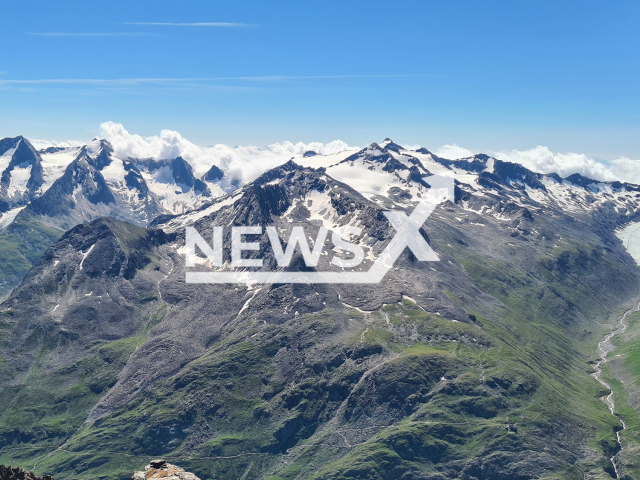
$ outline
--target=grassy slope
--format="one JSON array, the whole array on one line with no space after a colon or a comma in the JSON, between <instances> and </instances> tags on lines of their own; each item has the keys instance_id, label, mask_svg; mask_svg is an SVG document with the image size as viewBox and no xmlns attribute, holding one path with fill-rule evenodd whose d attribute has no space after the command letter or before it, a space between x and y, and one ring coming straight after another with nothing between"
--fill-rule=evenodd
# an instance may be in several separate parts
<instances>
[{"instance_id":1,"label":"grassy slope","mask_svg":"<svg viewBox=\"0 0 640 480\"><path fill-rule=\"evenodd\" d=\"M0 390L0 404L4 407L0 415L0 441L4 447L0 451L0 463L28 465L60 446L81 427L88 413L106 391L115 384L119 373L135 348L146 340L148 330L165 316L166 307L162 307L159 311L147 318L146 325L137 335L124 339L106 343L97 343L88 350L86 356L75 363L52 371L43 369L48 353L52 348L65 348L59 345L54 346L48 345L46 339L33 336L34 347L37 351L37 359L21 387ZM0 332L8 319L0 317ZM0 361L0 375L3 366Z\"/></svg>"},{"instance_id":2,"label":"grassy slope","mask_svg":"<svg viewBox=\"0 0 640 480\"><path fill-rule=\"evenodd\" d=\"M514 401L504 414L485 424L498 428L505 426L507 414L510 423L516 423L520 440L527 435L534 449L548 449L535 435L536 430L555 424L561 429L565 420L571 418L591 427L590 445L611 455L616 447L613 432L617 422L606 410L599 398L606 392L589 377L590 370L585 371L586 362L592 355L599 336L585 330L582 343L567 336L558 312L564 312L563 297L552 291L565 293L572 301L581 300L581 306L595 303L587 297L590 293L564 278L561 283L553 271L542 271L546 281L544 285L539 285L504 263L489 261L467 254L461 261L467 272L481 289L503 302L505 308L498 321L489 321L472 311L493 340L498 339L497 347L477 353L477 360L469 351L463 357L467 364L474 362L481 367L486 377L529 378L531 373L543 382L533 395L522 402ZM341 461L322 469L316 476L320 478L352 478L342 472L365 464L384 452L371 449L362 449ZM612 474L612 468L606 458L600 457L592 463L568 468L561 476L548 478L583 478L585 472L601 468ZM575 268L575 261L586 256L588 261L594 260L587 248L560 250L558 256ZM479 454L479 449L463 452L470 455ZM432 408L438 407L436 402L428 404ZM499 441L499 435L489 441ZM519 448L526 449L522 442Z\"/></svg>"},{"instance_id":3,"label":"grassy slope","mask_svg":"<svg viewBox=\"0 0 640 480\"><path fill-rule=\"evenodd\" d=\"M54 242L61 237L64 231L47 226L33 217L24 214L17 216L13 223L4 231L0 233L0 300L8 295L11 291L24 277L31 267Z\"/></svg>"},{"instance_id":4,"label":"grassy slope","mask_svg":"<svg viewBox=\"0 0 640 480\"><path fill-rule=\"evenodd\" d=\"M459 260L476 284L504 304L486 317L465 304L478 326L449 322L437 315L421 311L406 301L366 316L350 310L350 330L341 333L331 312L309 315L286 324L263 326L260 320L243 320L204 356L173 377L160 382L121 411L91 425L83 425L62 449L47 458L42 457L52 449L4 451L0 461L30 466L39 458L36 471L58 472L59 478L126 478L152 456L160 455L189 467L204 478L342 479L357 478L394 478L422 474L436 478L466 459L493 459L500 466L501 456L514 451L546 463L554 457L553 473L540 478L583 478L588 471L594 478L606 478L611 467L606 456L615 450L615 421L599 398L605 393L590 375L589 364L601 331L568 334L561 315L553 315L566 309L566 298L599 308L586 288L557 278L559 274L541 264L539 275L547 275L546 285L536 284L508 265L465 254ZM293 340L311 349L318 338L332 338L339 350L358 349L382 353L362 357L363 362L346 362L332 370L331 349L319 353L318 368L307 366L303 381L289 386L277 378L277 352ZM361 429L358 418L376 413L367 407L382 401L356 388L365 371L376 384L390 388L389 396L407 390L397 403L412 406L392 425L371 429L372 434L359 437L351 431ZM607 262L592 252L576 250L558 255L571 262L586 254L590 262ZM572 455L584 437L591 452L582 462ZM435 372L437 378L422 378L416 386L408 380L420 377L420 372ZM353 421L330 421L339 411ZM64 421L53 416L44 420L62 425ZM98 398L89 395L86 406ZM417 331L414 341L406 334Z\"/></svg>"},{"instance_id":5,"label":"grassy slope","mask_svg":"<svg viewBox=\"0 0 640 480\"><path fill-rule=\"evenodd\" d=\"M0 461L58 474L56 478L128 478L152 456L161 455L198 473L203 478L341 479L418 477L447 478L471 461L478 476L522 454L522 465L538 464L555 473L539 472L540 478L610 478L612 468L607 457L615 452L615 421L601 401L604 389L590 376L595 347L605 329L591 321L606 322L614 309L597 287L607 275L619 275L619 268L605 251L577 243L540 255L527 272L511 263L482 257L446 238L438 241L439 249L454 258L475 285L501 302L493 307L462 299L464 292L452 291L447 294L475 317L475 324L452 323L434 313L422 312L407 300L366 315L349 309L346 321L334 311L326 310L277 325L264 325L260 318L238 318L207 354L138 397L126 408L89 426L81 421L100 395L99 389L91 390L90 381L101 378L108 387L135 345L147 337L142 330L135 339L97 346L79 364L44 378L36 368L23 398L0 417L4 433L17 427L33 438L24 438L19 446L0 448ZM296 383L283 381L283 353L299 349L310 353ZM575 305L587 314L591 322L582 321ZM504 478L518 478L514 472L502 472ZM585 458L577 458L573 452L586 450ZM37 388L45 380L46 389Z\"/></svg>"},{"instance_id":6,"label":"grassy slope","mask_svg":"<svg viewBox=\"0 0 640 480\"><path fill-rule=\"evenodd\" d=\"M605 364L604 373L605 380L613 387L616 412L625 422L627 427L622 433L623 450L619 456L622 467L621 472L627 476L622 478L640 478L640 313L635 313L629 316L629 328L625 334L615 337L613 342L616 348L609 356L609 363Z\"/></svg>"},{"instance_id":7,"label":"grassy slope","mask_svg":"<svg viewBox=\"0 0 640 480\"><path fill-rule=\"evenodd\" d=\"M435 370L443 357L448 382L438 386L430 399L397 425L383 428L372 438L353 448L298 447L290 456L293 461L285 467L278 466L272 455L302 443L314 433L312 425L302 421L291 437L278 441L278 433L288 424L318 410L334 412L341 403L318 397L313 388L316 379L301 385L293 392L277 381L264 383L264 378L271 379L273 364L264 360L272 357L276 347L270 341L259 346L243 341L229 341L217 346L206 356L175 377L162 382L123 411L92 426L85 426L66 446L67 452L59 452L40 464L40 470L78 471L72 478L126 478L130 471L155 454L162 454L192 468L206 478L239 478L253 469L257 475L272 471L274 479L306 478L315 470L309 467L320 458L330 464L315 473L314 478L376 478L376 472L389 472L393 476L416 470L436 475L434 466L441 462L516 449L529 454L541 450L562 449L562 438L551 441L544 430L552 423L570 437L574 432L565 425L577 415L586 423L593 425L591 445L595 447L598 441L611 442L615 422L597 399L603 392L580 371L556 373L575 380L568 386L548 375L532 375L527 366L528 353L502 344L491 349L444 340L429 344L416 343L408 347L392 340L382 314L376 315L367 332L361 328L355 333L363 334L367 345L384 345L400 355L389 364L398 368L381 372L379 383L398 388L408 370ZM454 324L406 306L391 306L391 314L398 326L416 325L428 334L436 331L443 337L464 332L481 340L473 327ZM198 415L217 433L216 437L198 446L193 452L186 454L180 448L187 434L172 430L177 425L198 423L193 421ZM571 458L563 458L565 472L559 478L582 478L585 470L594 470L605 458L594 458L592 464L571 466ZM491 385L507 380L512 382L504 395L487 395L480 381L481 375ZM285 409L281 404L287 393L291 397L306 389L312 392L292 409ZM319 317L306 324L316 330L332 327L330 318ZM208 395L212 400L205 409L193 399ZM330 428L313 442L321 445L334 432ZM283 331L275 327L270 333L274 341ZM247 325L248 333L260 331L259 325ZM546 352L553 363L558 353ZM514 425L518 431L510 432L504 427ZM193 402L194 412L187 408ZM330 385L340 382L339 376Z\"/></svg>"}]
</instances>

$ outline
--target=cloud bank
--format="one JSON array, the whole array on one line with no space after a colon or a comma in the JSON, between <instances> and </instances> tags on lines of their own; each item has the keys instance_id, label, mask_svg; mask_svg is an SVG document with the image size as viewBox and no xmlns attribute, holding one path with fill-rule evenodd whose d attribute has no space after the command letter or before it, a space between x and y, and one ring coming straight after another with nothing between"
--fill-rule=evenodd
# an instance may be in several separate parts
<instances>
[{"instance_id":1,"label":"cloud bank","mask_svg":"<svg viewBox=\"0 0 640 480\"><path fill-rule=\"evenodd\" d=\"M266 171L306 152L312 150L320 154L331 154L347 150L358 150L360 147L350 145L343 141L337 140L327 143L315 142L306 143L302 142L294 143L288 141L272 144L266 147L248 146L238 146L232 147L222 144L206 147L199 146L189 141L176 131L164 130L158 135L146 137L128 132L121 123L106 122L100 125L100 138L106 139L113 145L116 155L122 158L142 158L171 159L181 156L192 165L197 175L203 175L213 164L224 170L230 182L235 180L243 184L253 180ZM481 152L502 160L520 164L535 172L546 174L555 173L564 178L575 173L600 181L620 181L640 185L640 161L622 157L606 163L589 157L580 153L560 153L551 151L548 147L539 146L528 150L515 150ZM448 144L432 151L438 156L450 159L466 158L478 153L455 144ZM45 148L49 146L79 146L82 142L69 141L57 143L37 140L32 142L36 148ZM411 145L412 149L420 147Z\"/></svg>"},{"instance_id":2,"label":"cloud bank","mask_svg":"<svg viewBox=\"0 0 640 480\"><path fill-rule=\"evenodd\" d=\"M522 165L532 171L544 174L556 173L564 178L576 173L598 181L619 181L636 184L640 184L640 160L635 160L625 157L621 157L609 162L602 161L591 158L584 154L571 152L563 153L554 152L545 146L540 146L527 150L516 150L475 152L453 144L443 146L432 152L441 157L451 159L466 158L478 153L485 153L498 159Z\"/></svg>"},{"instance_id":3,"label":"cloud bank","mask_svg":"<svg viewBox=\"0 0 640 480\"><path fill-rule=\"evenodd\" d=\"M29 141L33 146L37 150L45 149L49 147L74 148L78 148L86 144L86 142L71 140L63 141L59 142L55 141L50 141L38 139L29 139Z\"/></svg>"},{"instance_id":4,"label":"cloud bank","mask_svg":"<svg viewBox=\"0 0 640 480\"><path fill-rule=\"evenodd\" d=\"M614 164L609 165L588 157L584 154L574 153L554 153L546 146L538 146L532 149L523 151L515 150L496 152L491 152L492 156L502 160L518 163L533 171L545 174L556 173L563 178L576 173L596 180L607 181L619 180L634 183L640 182L640 176L636 175L632 178L625 172L616 168ZM620 162L624 159L619 159L613 162Z\"/></svg>"},{"instance_id":5,"label":"cloud bank","mask_svg":"<svg viewBox=\"0 0 640 480\"><path fill-rule=\"evenodd\" d=\"M474 155L474 152L466 149L455 144L450 145L444 145L438 149L432 152L436 155L442 158L451 159L457 159L466 158Z\"/></svg>"},{"instance_id":6,"label":"cloud bank","mask_svg":"<svg viewBox=\"0 0 640 480\"><path fill-rule=\"evenodd\" d=\"M306 144L302 142L295 143L289 142L275 143L266 147L246 146L231 147L221 144L208 147L202 147L194 144L175 131L161 130L160 135L145 137L129 133L121 123L106 122L100 125L100 137L106 139L112 144L115 154L121 158L139 158L171 159L181 156L192 165L197 175L203 175L213 164L222 169L230 180L237 180L243 183L250 182L266 171L287 161L295 156L300 156L310 149L321 154L328 154L357 149L340 140L327 143L313 142Z\"/></svg>"}]
</instances>

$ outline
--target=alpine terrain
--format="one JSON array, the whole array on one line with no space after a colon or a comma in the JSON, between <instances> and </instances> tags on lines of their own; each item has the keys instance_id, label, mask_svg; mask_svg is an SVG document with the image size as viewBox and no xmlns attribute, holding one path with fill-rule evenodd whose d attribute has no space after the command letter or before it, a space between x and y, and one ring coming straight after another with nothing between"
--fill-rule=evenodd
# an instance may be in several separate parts
<instances>
[{"instance_id":1,"label":"alpine terrain","mask_svg":"<svg viewBox=\"0 0 640 480\"><path fill-rule=\"evenodd\" d=\"M0 276L0 298L5 297L20 281L33 264L56 239L73 226L106 216L145 226L156 216L190 210L235 187L225 181L223 172L215 165L201 178L196 178L192 166L180 157L170 160L138 159L121 159L114 156L112 146L105 140L96 140L80 148L50 147L39 152L23 137L0 139L0 256L3 266Z\"/></svg>"},{"instance_id":2,"label":"alpine terrain","mask_svg":"<svg viewBox=\"0 0 640 480\"><path fill-rule=\"evenodd\" d=\"M197 179L192 165L180 157L171 160L116 158L109 143L97 139L82 148L36 151L25 138L0 141L0 166L2 170L0 256L6 299L0 306L0 463L63 479L128 479L152 458L161 458L203 479L338 480L356 479L411 480L640 479L640 396L637 347L640 334L640 269L615 232L640 220L640 187L619 182L601 183L582 176L543 175L485 155L453 160L440 158L426 149L408 150L388 139L355 152L324 155L307 152L237 188L219 168ZM317 266L306 266L304 248L297 248L288 267L282 267L267 231L244 240L259 242L259 249L245 254L262 260L262 267L241 267L247 271L367 271L397 233L384 212L410 214L431 188L430 175L454 176L454 197L440 203L419 230L440 261L421 261L407 248L378 284L187 284L186 272L232 271L232 226L274 226L284 250L293 227L304 227L309 247L317 253ZM223 228L223 263L217 267L198 249L196 267L186 267L186 227L194 227L210 244L215 226ZM352 258L329 232L352 226L350 241L362 247L365 259L357 267L337 266L335 260Z\"/></svg>"}]
</instances>

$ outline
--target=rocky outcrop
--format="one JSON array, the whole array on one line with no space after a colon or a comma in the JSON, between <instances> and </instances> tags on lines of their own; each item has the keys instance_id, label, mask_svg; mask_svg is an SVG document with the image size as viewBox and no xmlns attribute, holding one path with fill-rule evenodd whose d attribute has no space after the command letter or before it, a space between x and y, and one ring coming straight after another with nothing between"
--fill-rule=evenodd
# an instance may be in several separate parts
<instances>
[{"instance_id":1,"label":"rocky outcrop","mask_svg":"<svg viewBox=\"0 0 640 480\"><path fill-rule=\"evenodd\" d=\"M8 466L0 465L0 480L55 480L49 475L37 476L33 473L18 467L12 467Z\"/></svg>"},{"instance_id":2,"label":"rocky outcrop","mask_svg":"<svg viewBox=\"0 0 640 480\"><path fill-rule=\"evenodd\" d=\"M146 480L153 479L176 480L200 480L197 476L175 465L170 464L163 460L153 460L145 467L145 471L135 471L132 480Z\"/></svg>"}]
</instances>

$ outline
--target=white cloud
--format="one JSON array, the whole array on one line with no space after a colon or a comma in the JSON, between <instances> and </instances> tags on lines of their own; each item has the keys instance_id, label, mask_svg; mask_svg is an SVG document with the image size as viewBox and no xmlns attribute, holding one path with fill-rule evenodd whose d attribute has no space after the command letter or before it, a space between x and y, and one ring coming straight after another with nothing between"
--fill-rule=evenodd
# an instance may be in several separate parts
<instances>
[{"instance_id":1,"label":"white cloud","mask_svg":"<svg viewBox=\"0 0 640 480\"><path fill-rule=\"evenodd\" d=\"M520 164L532 171L543 174L556 173L564 178L576 173L598 181L620 181L629 183L640 184L640 160L634 160L624 157L619 158L607 163L591 158L584 154L571 152L563 153L554 152L545 146L538 146L528 150L485 151L485 153L501 160ZM450 159L458 159L468 157L477 153L454 144L443 146L433 152L440 157Z\"/></svg>"},{"instance_id":2,"label":"white cloud","mask_svg":"<svg viewBox=\"0 0 640 480\"><path fill-rule=\"evenodd\" d=\"M442 158L456 160L454 159L466 158L475 154L471 151L466 149L455 144L449 145L444 145L438 149L432 152L436 155Z\"/></svg>"},{"instance_id":3,"label":"white cloud","mask_svg":"<svg viewBox=\"0 0 640 480\"><path fill-rule=\"evenodd\" d=\"M373 78L408 77L423 77L427 75L386 74L381 75L363 75L326 75L304 76L261 76L209 77L192 77L174 78L170 77L156 78L51 78L29 79L0 79L0 84L9 85L52 85L63 84L67 85L108 86L154 85L152 84L162 85L191 84L195 83L208 84L227 81L236 82L285 83L293 81L318 80L362 79ZM102 34L75 34L51 33L46 35L66 36L79 36L100 35ZM32 34L36 35L44 35L46 34Z\"/></svg>"},{"instance_id":4,"label":"white cloud","mask_svg":"<svg viewBox=\"0 0 640 480\"><path fill-rule=\"evenodd\" d=\"M640 185L640 159L636 160L625 157L621 157L611 162L611 169L614 174L620 180Z\"/></svg>"},{"instance_id":5,"label":"white cloud","mask_svg":"<svg viewBox=\"0 0 640 480\"><path fill-rule=\"evenodd\" d=\"M402 147L408 150L417 150L423 147L419 144L401 144Z\"/></svg>"},{"instance_id":6,"label":"white cloud","mask_svg":"<svg viewBox=\"0 0 640 480\"><path fill-rule=\"evenodd\" d=\"M49 147L75 148L80 147L88 143L79 141L71 140L59 142L36 139L29 139L29 141L33 146L37 150L45 149Z\"/></svg>"},{"instance_id":7,"label":"white cloud","mask_svg":"<svg viewBox=\"0 0 640 480\"><path fill-rule=\"evenodd\" d=\"M620 178L620 171L616 172L612 167L580 153L554 153L546 146L539 146L525 151L514 150L489 153L499 159L521 164L532 171L545 174L554 173L564 177L577 173L596 180L607 181L619 180L626 181L633 181L628 178ZM640 176L635 176L636 181L640 180Z\"/></svg>"},{"instance_id":8,"label":"white cloud","mask_svg":"<svg viewBox=\"0 0 640 480\"><path fill-rule=\"evenodd\" d=\"M117 156L124 158L132 157L139 158L171 159L181 156L192 165L197 175L203 175L213 164L222 169L230 180L238 180L242 183L250 182L266 171L289 160L290 158L301 155L309 149L322 154L327 154L356 149L339 140L325 144L318 142L305 143L299 142L295 144L291 142L275 143L267 147L245 146L230 147L222 144L206 147L197 146L175 131L163 130L156 136L145 137L129 133L121 123L105 122L100 127L100 136L111 143Z\"/></svg>"}]
</instances>

